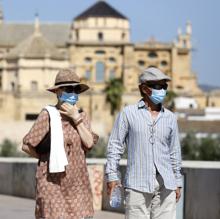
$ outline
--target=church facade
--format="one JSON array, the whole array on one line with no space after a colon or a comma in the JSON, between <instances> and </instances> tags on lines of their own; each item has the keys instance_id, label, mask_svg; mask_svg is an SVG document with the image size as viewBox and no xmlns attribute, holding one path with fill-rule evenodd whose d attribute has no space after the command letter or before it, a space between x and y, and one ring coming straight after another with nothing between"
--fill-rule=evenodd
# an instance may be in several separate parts
<instances>
[{"instance_id":1,"label":"church facade","mask_svg":"<svg viewBox=\"0 0 220 219\"><path fill-rule=\"evenodd\" d=\"M92 88L80 96L80 106L89 114L96 129L100 130L100 135L106 135L111 130L113 118L110 113L110 107L106 100L104 91L106 86L106 82L113 78L121 78L125 88L122 100L122 107L125 105L135 103L140 97L138 89L138 77L142 70L150 66L156 66L169 75L172 79L169 85L170 89L180 96L194 97L199 109L203 109L207 104L207 100L206 96L198 86L196 77L191 68L191 58L192 46L191 41L192 27L189 21L186 25L185 32L178 31L177 38L172 42L159 42L154 39L140 43L132 43L130 37L130 24L129 19L104 1L99 1L80 14L69 24L49 23L40 23L37 16L34 24L26 23L8 23L0 16L1 19L0 28L0 121L15 120L23 121L35 119L37 115L45 105L56 101L55 97L45 90L53 84L56 74L60 68L72 67L85 83L86 83ZM220 105L216 99L215 104Z\"/></svg>"}]
</instances>

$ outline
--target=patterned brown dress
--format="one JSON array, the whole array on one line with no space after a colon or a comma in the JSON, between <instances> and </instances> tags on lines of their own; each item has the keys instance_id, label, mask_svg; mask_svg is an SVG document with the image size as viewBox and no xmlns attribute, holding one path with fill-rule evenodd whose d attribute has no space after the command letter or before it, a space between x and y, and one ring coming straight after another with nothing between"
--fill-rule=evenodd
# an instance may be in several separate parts
<instances>
[{"instance_id":1,"label":"patterned brown dress","mask_svg":"<svg viewBox=\"0 0 220 219\"><path fill-rule=\"evenodd\" d=\"M73 124L66 118L62 117L62 125L64 136L64 145L68 161L65 172L59 173L49 173L48 167L49 163L49 153L47 154L41 155L38 164L36 174L36 207L35 211L36 219L80 219L86 217L91 217L94 213L93 208L91 187L90 185L85 156L85 148L82 143L79 135ZM49 113L44 109L39 115L36 121L30 131L23 139L23 143L31 146L35 148L49 131ZM84 125L90 130L93 135L94 141L94 145L99 137L91 131L90 124L85 112L81 112L81 117L82 115Z\"/></svg>"}]
</instances>

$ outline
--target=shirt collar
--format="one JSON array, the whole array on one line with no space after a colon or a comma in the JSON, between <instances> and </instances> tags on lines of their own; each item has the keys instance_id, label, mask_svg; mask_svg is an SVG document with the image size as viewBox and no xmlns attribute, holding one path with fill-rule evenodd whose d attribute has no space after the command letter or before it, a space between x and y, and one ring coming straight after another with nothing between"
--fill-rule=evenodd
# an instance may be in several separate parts
<instances>
[{"instance_id":1,"label":"shirt collar","mask_svg":"<svg viewBox=\"0 0 220 219\"><path fill-rule=\"evenodd\" d=\"M141 101L140 99L137 104L139 110L140 109L146 108L147 110L148 106L147 107L142 97ZM165 110L164 106L162 104L161 111L162 112L166 111Z\"/></svg>"},{"instance_id":2,"label":"shirt collar","mask_svg":"<svg viewBox=\"0 0 220 219\"><path fill-rule=\"evenodd\" d=\"M147 107L143 99L139 100L137 106L138 104L138 109L147 108Z\"/></svg>"}]
</instances>

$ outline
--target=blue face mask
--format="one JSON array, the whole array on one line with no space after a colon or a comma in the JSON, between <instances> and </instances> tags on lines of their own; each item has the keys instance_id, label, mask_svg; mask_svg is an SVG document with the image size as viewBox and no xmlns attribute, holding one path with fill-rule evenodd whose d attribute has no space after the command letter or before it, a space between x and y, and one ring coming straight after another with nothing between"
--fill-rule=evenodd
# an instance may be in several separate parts
<instances>
[{"instance_id":1,"label":"blue face mask","mask_svg":"<svg viewBox=\"0 0 220 219\"><path fill-rule=\"evenodd\" d=\"M158 104L163 103L164 100L166 96L166 90L162 89L158 90L154 89L152 89L152 93L150 97L149 95L150 100L155 104Z\"/></svg>"},{"instance_id":2,"label":"blue face mask","mask_svg":"<svg viewBox=\"0 0 220 219\"><path fill-rule=\"evenodd\" d=\"M78 101L78 94L74 93L72 93L62 92L62 94L59 98L59 100L63 102L67 102L73 105Z\"/></svg>"}]
</instances>

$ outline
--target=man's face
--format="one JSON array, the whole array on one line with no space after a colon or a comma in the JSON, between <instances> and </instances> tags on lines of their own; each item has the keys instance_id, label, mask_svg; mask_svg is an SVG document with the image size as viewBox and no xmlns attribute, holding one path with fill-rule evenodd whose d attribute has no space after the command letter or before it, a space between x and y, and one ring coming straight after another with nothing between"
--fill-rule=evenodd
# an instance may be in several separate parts
<instances>
[{"instance_id":1,"label":"man's face","mask_svg":"<svg viewBox=\"0 0 220 219\"><path fill-rule=\"evenodd\" d=\"M167 90L168 86L168 83L167 85L166 80L163 80L159 81L149 81L145 83L146 86L151 89L161 90L162 89Z\"/></svg>"},{"instance_id":2,"label":"man's face","mask_svg":"<svg viewBox=\"0 0 220 219\"><path fill-rule=\"evenodd\" d=\"M167 90L168 86L167 82L166 80L163 80L159 81L148 81L142 84L142 92L147 95L150 96L151 96L152 90L153 89L157 90L161 90L162 89Z\"/></svg>"}]
</instances>

